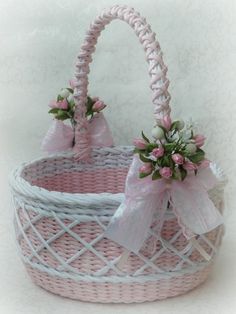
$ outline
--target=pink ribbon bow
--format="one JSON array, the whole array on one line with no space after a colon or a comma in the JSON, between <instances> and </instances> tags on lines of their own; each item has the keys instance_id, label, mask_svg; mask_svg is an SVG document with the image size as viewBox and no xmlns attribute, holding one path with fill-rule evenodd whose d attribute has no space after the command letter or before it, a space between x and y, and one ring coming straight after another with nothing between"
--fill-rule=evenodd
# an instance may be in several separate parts
<instances>
[{"instance_id":1,"label":"pink ribbon bow","mask_svg":"<svg viewBox=\"0 0 236 314\"><path fill-rule=\"evenodd\" d=\"M135 155L127 176L125 191L125 199L117 209L109 224L105 233L106 237L116 242L131 252L138 253L148 236L148 231L151 225L154 213L157 212L160 222L170 202L186 237L189 239L197 235L206 233L223 223L223 218L210 199L207 191L216 185L217 180L210 168L199 170L198 174L188 174L184 181L173 180L169 182L165 179L152 180L150 176L140 179L139 176L139 169L142 164L137 155Z\"/></svg>"},{"instance_id":2,"label":"pink ribbon bow","mask_svg":"<svg viewBox=\"0 0 236 314\"><path fill-rule=\"evenodd\" d=\"M41 149L48 153L54 153L67 150L72 149L73 145L74 133L71 126L65 125L62 121L54 119L52 124L44 138L41 145ZM90 145L93 147L100 147L113 146L113 140L112 135L107 122L103 114L98 112L90 121L88 127L89 127L90 141Z\"/></svg>"}]
</instances>

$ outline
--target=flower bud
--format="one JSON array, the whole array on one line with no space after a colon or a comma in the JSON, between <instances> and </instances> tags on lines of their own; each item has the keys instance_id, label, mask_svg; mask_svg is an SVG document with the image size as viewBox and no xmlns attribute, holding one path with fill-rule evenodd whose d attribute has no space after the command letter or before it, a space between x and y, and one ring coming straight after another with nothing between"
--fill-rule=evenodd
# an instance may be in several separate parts
<instances>
[{"instance_id":1,"label":"flower bud","mask_svg":"<svg viewBox=\"0 0 236 314\"><path fill-rule=\"evenodd\" d=\"M182 165L184 162L184 158L181 154L177 153L176 153L172 155L172 160L176 163L174 164Z\"/></svg>"},{"instance_id":2,"label":"flower bud","mask_svg":"<svg viewBox=\"0 0 236 314\"><path fill-rule=\"evenodd\" d=\"M195 154L195 153L197 149L196 145L192 143L188 143L190 144L187 144L185 150L186 148L187 153L191 154L191 155Z\"/></svg>"},{"instance_id":3,"label":"flower bud","mask_svg":"<svg viewBox=\"0 0 236 314\"><path fill-rule=\"evenodd\" d=\"M53 109L56 108L58 108L57 103L57 101L56 100L52 100L49 104L49 107Z\"/></svg>"},{"instance_id":4,"label":"flower bud","mask_svg":"<svg viewBox=\"0 0 236 314\"><path fill-rule=\"evenodd\" d=\"M182 130L184 128L185 124L183 120L181 119L179 120L178 120L176 124L176 128L179 130Z\"/></svg>"},{"instance_id":5,"label":"flower bud","mask_svg":"<svg viewBox=\"0 0 236 314\"><path fill-rule=\"evenodd\" d=\"M67 110L68 108L68 103L66 99L64 99L62 100L57 102L57 108Z\"/></svg>"},{"instance_id":6,"label":"flower bud","mask_svg":"<svg viewBox=\"0 0 236 314\"><path fill-rule=\"evenodd\" d=\"M133 143L135 146L137 148L142 150L146 148L147 144L147 142L143 139L134 139Z\"/></svg>"},{"instance_id":7,"label":"flower bud","mask_svg":"<svg viewBox=\"0 0 236 314\"><path fill-rule=\"evenodd\" d=\"M164 154L164 149L161 145L160 147L156 148L153 149L151 153L151 155L157 158L162 157Z\"/></svg>"},{"instance_id":8,"label":"flower bud","mask_svg":"<svg viewBox=\"0 0 236 314\"><path fill-rule=\"evenodd\" d=\"M163 129L157 126L152 129L152 134L153 138L158 139L159 139L159 140L164 138L164 133Z\"/></svg>"},{"instance_id":9,"label":"flower bud","mask_svg":"<svg viewBox=\"0 0 236 314\"><path fill-rule=\"evenodd\" d=\"M92 100L93 102L97 102L99 99L99 97L93 97Z\"/></svg>"},{"instance_id":10,"label":"flower bud","mask_svg":"<svg viewBox=\"0 0 236 314\"><path fill-rule=\"evenodd\" d=\"M189 171L197 170L197 165L190 161L186 161L183 165L183 168L186 170L191 170Z\"/></svg>"},{"instance_id":11,"label":"flower bud","mask_svg":"<svg viewBox=\"0 0 236 314\"><path fill-rule=\"evenodd\" d=\"M97 100L99 101L97 101L93 104L92 109L94 112L99 112L106 107L106 106L103 101Z\"/></svg>"},{"instance_id":12,"label":"flower bud","mask_svg":"<svg viewBox=\"0 0 236 314\"><path fill-rule=\"evenodd\" d=\"M197 147L201 147L203 146L205 141L205 137L203 135L199 134L198 134L194 136L193 139L195 143L195 144Z\"/></svg>"},{"instance_id":13,"label":"flower bud","mask_svg":"<svg viewBox=\"0 0 236 314\"><path fill-rule=\"evenodd\" d=\"M172 122L170 117L169 115L165 115L161 120L161 125L168 131L170 130Z\"/></svg>"},{"instance_id":14,"label":"flower bud","mask_svg":"<svg viewBox=\"0 0 236 314\"><path fill-rule=\"evenodd\" d=\"M73 94L70 94L67 98L68 102L70 102L74 101L74 97Z\"/></svg>"},{"instance_id":15,"label":"flower bud","mask_svg":"<svg viewBox=\"0 0 236 314\"><path fill-rule=\"evenodd\" d=\"M67 98L70 94L71 93L67 90L69 89L62 89L59 95L63 98Z\"/></svg>"},{"instance_id":16,"label":"flower bud","mask_svg":"<svg viewBox=\"0 0 236 314\"><path fill-rule=\"evenodd\" d=\"M210 161L206 159L205 159L198 164L198 169L204 169L209 167L210 165Z\"/></svg>"},{"instance_id":17,"label":"flower bud","mask_svg":"<svg viewBox=\"0 0 236 314\"><path fill-rule=\"evenodd\" d=\"M151 174L151 173L153 170L152 164L150 163L146 163L139 168L139 172L143 174Z\"/></svg>"},{"instance_id":18,"label":"flower bud","mask_svg":"<svg viewBox=\"0 0 236 314\"><path fill-rule=\"evenodd\" d=\"M62 109L67 110L68 108L68 103L66 99L65 99L58 101L54 100L50 102L49 106L53 109L55 108L58 109Z\"/></svg>"},{"instance_id":19,"label":"flower bud","mask_svg":"<svg viewBox=\"0 0 236 314\"><path fill-rule=\"evenodd\" d=\"M169 167L164 167L160 169L159 172L162 177L168 179L172 176L173 173L171 168Z\"/></svg>"}]
</instances>

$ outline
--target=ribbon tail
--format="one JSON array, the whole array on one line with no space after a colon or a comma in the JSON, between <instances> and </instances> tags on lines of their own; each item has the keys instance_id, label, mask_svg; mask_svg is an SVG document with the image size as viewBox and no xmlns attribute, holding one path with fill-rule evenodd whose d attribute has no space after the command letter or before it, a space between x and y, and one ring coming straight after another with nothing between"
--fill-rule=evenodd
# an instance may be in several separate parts
<instances>
[{"instance_id":1,"label":"ribbon tail","mask_svg":"<svg viewBox=\"0 0 236 314\"><path fill-rule=\"evenodd\" d=\"M208 232L214 229L223 223L223 218L219 211L209 197L207 192L202 186L198 185L191 187L187 187L183 185L177 183L172 185L171 196L172 205L175 212L179 219L179 222L184 231L185 236L189 238L195 234L200 235Z\"/></svg>"},{"instance_id":2,"label":"ribbon tail","mask_svg":"<svg viewBox=\"0 0 236 314\"><path fill-rule=\"evenodd\" d=\"M165 185L162 181L157 182L158 180L154 181L148 177L141 179L139 177L139 168L142 163L136 155L135 155L132 162L126 179L125 196L125 200L118 208L111 220L105 232L106 237L126 248L128 250L137 254L147 238L150 226L152 222L154 212L161 207L162 201L164 195Z\"/></svg>"},{"instance_id":3,"label":"ribbon tail","mask_svg":"<svg viewBox=\"0 0 236 314\"><path fill-rule=\"evenodd\" d=\"M139 200L126 199L119 207L112 218L105 232L105 236L115 242L126 248L126 249L135 253L139 253L138 252L144 243L148 235L148 231L152 222L154 211L156 210L158 202L156 195L152 195L147 199L137 199Z\"/></svg>"}]
</instances>

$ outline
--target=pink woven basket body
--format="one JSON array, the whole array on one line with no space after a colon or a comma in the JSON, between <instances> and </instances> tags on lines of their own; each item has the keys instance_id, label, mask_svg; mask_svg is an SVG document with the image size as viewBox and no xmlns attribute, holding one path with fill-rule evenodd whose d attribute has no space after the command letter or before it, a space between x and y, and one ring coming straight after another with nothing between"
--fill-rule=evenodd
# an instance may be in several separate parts
<instances>
[{"instance_id":1,"label":"pink woven basket body","mask_svg":"<svg viewBox=\"0 0 236 314\"><path fill-rule=\"evenodd\" d=\"M114 19L122 19L133 27L146 51L156 116L169 111L168 81L165 77L166 71L157 42L146 21L134 10L126 7L115 6L103 12L91 26L78 59L76 77L78 81L76 98L77 104L76 114L77 126L75 139L77 144L76 149L84 155L91 154L91 163L78 162L75 152L70 152L39 159L24 165L13 172L11 183L15 207L15 224L17 241L22 259L31 277L36 284L51 292L70 298L94 302L140 302L157 300L182 294L196 287L207 278L220 244L223 232L222 226L196 239L199 244L212 259L206 260L199 252L184 236L172 208L167 209L161 233L156 232L157 217L154 217L147 240L138 254L131 253L127 261L122 268L117 265L124 249L114 242L104 237L104 232L111 218L124 197L125 180L132 158L132 147L91 148L86 141L86 123L84 115L84 103L87 93L87 83L88 65L98 37L104 26ZM221 172L215 165L211 166L220 183L210 192L210 197L219 211L223 210L223 198L224 178Z\"/></svg>"}]
</instances>

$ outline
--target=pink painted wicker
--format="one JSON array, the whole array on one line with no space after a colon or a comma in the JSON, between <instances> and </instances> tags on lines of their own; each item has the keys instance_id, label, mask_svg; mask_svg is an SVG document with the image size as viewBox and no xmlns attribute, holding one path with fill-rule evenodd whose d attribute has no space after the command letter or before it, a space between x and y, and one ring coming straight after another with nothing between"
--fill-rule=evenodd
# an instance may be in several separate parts
<instances>
[{"instance_id":1,"label":"pink painted wicker","mask_svg":"<svg viewBox=\"0 0 236 314\"><path fill-rule=\"evenodd\" d=\"M148 24L137 12L127 7L114 6L100 15L91 26L88 32L77 63L77 78L76 115L77 121L76 138L76 153L70 152L39 159L24 165L12 172L11 183L15 208L15 225L17 241L20 253L28 272L35 283L47 290L65 297L94 302L140 302L157 300L182 294L196 287L206 279L220 245L223 232L223 226L197 238L198 242L211 258L208 262L184 236L174 213L171 208L167 210L161 233L156 231L157 217L154 217L148 238L138 254L131 253L130 257L122 268L117 266L123 250L119 245L104 237L104 231L116 209L124 198L123 194L126 176L132 157L132 147L91 148L88 141L87 124L84 114L84 103L87 93L87 82L88 67L98 37L104 26L114 19L124 20L134 29L146 51L153 94L154 112L156 118L171 111L169 107L168 81L165 76L166 68L163 63L159 46ZM212 168L219 180L219 184L209 193L218 210L223 211L223 192L225 179L220 169L212 164ZM90 163L77 161L90 157Z\"/></svg>"}]
</instances>

